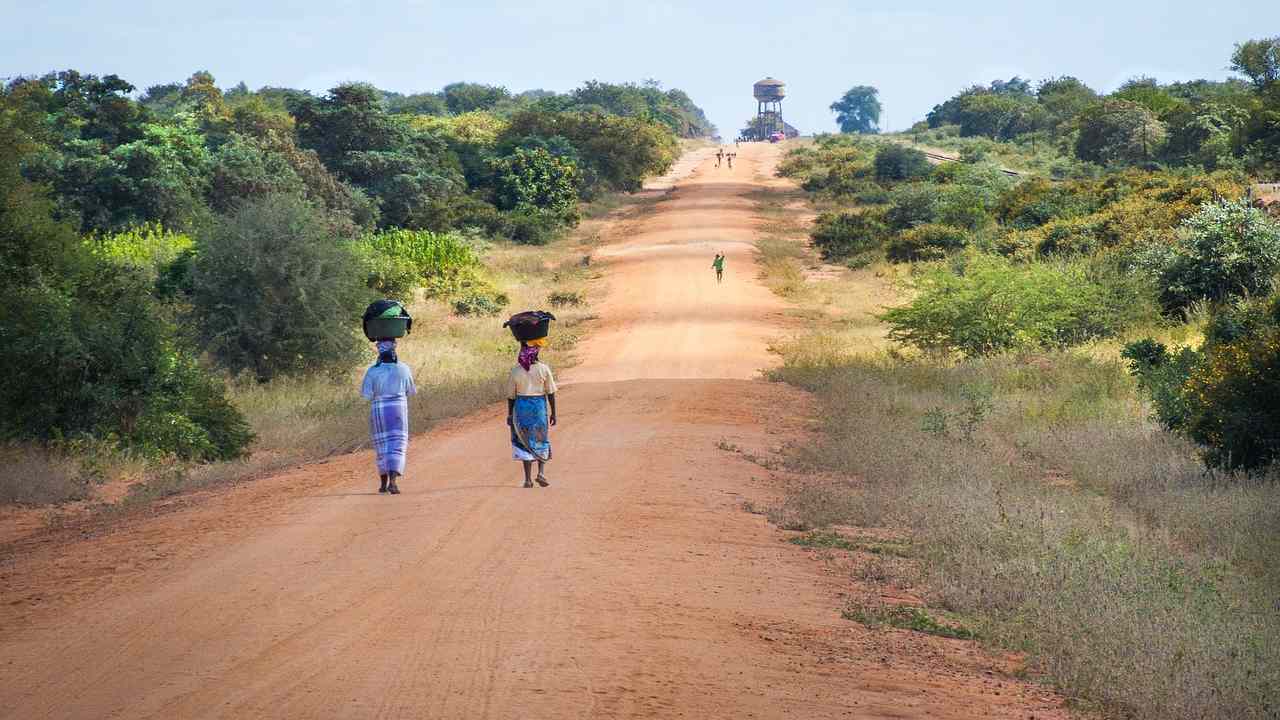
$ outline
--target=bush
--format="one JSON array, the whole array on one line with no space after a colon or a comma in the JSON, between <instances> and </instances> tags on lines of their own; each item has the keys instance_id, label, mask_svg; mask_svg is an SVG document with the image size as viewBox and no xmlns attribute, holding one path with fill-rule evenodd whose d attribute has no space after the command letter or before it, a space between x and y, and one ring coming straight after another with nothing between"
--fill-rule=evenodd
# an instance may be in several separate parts
<instances>
[{"instance_id":1,"label":"bush","mask_svg":"<svg viewBox=\"0 0 1280 720\"><path fill-rule=\"evenodd\" d=\"M1121 301L1106 288L1089 278L1084 266L1037 263L1017 264L996 256L972 255L956 270L939 265L925 270L914 282L915 297L907 305L891 309L881 317L890 325L890 338L928 351L957 352L969 356L989 355L1012 350L1065 347L1112 334L1122 325Z\"/></svg>"},{"instance_id":2,"label":"bush","mask_svg":"<svg viewBox=\"0 0 1280 720\"><path fill-rule=\"evenodd\" d=\"M1001 195L995 209L997 219L1005 226L1023 230L1039 227L1053 220L1077 217L1095 211L1100 203L1096 195L1081 191L1081 184L1053 183L1043 178L1036 177L1025 179Z\"/></svg>"},{"instance_id":3,"label":"bush","mask_svg":"<svg viewBox=\"0 0 1280 720\"><path fill-rule=\"evenodd\" d=\"M241 415L227 402L222 384L210 377L179 342L170 309L151 299L152 280L140 272L102 263L77 277L74 291L66 294L45 287L7 288L1 296L0 325L5 328L0 370L9 379L0 397L7 410L0 422L0 435L44 440L80 436L107 438L148 455L171 455L198 460L230 459L240 455L253 437Z\"/></svg>"},{"instance_id":4,"label":"bush","mask_svg":"<svg viewBox=\"0 0 1280 720\"><path fill-rule=\"evenodd\" d=\"M1223 201L1204 205L1198 213L1184 222L1167 266L1160 272L1160 283L1165 289L1161 300L1169 310L1181 309L1200 299L1218 301L1234 297L1263 294L1269 291L1280 264L1280 223L1268 217L1261 211L1242 202Z\"/></svg>"},{"instance_id":5,"label":"bush","mask_svg":"<svg viewBox=\"0 0 1280 720\"><path fill-rule=\"evenodd\" d=\"M576 166L572 161L554 156L545 149L516 147L510 156L489 160L489 168L495 178L495 197L498 207L503 210L526 209L547 214L573 226L578 220L578 189L580 178Z\"/></svg>"},{"instance_id":6,"label":"bush","mask_svg":"<svg viewBox=\"0 0 1280 720\"><path fill-rule=\"evenodd\" d=\"M454 299L452 305L455 314L463 316L494 316L509 304L509 300L506 295L491 289L472 289Z\"/></svg>"},{"instance_id":7,"label":"bush","mask_svg":"<svg viewBox=\"0 0 1280 720\"><path fill-rule=\"evenodd\" d=\"M544 212L528 209L524 209L509 213L506 218L507 222L505 232L512 241L518 244L539 246L548 244L556 238L558 230L561 224L559 219L554 216Z\"/></svg>"},{"instance_id":8,"label":"bush","mask_svg":"<svg viewBox=\"0 0 1280 720\"><path fill-rule=\"evenodd\" d=\"M938 187L928 183L909 183L893 188L890 192L890 202L885 214L885 221L889 228L895 231L901 231L920 225L937 221L940 192Z\"/></svg>"},{"instance_id":9,"label":"bush","mask_svg":"<svg viewBox=\"0 0 1280 720\"><path fill-rule=\"evenodd\" d=\"M204 460L238 456L249 442L250 434L241 416L226 401L221 384L202 371L182 343L172 318L173 310L153 299L154 269L103 260L84 244L69 224L53 220L53 205L36 186L22 180L17 170L22 148L13 142L10 114L0 113L0 374L6 381L0 384L0 438L50 442L86 436L149 453ZM154 419L162 416L185 428L181 438L160 434ZM150 243L122 241L115 247L129 249L151 248ZM149 252L126 256L152 258Z\"/></svg>"},{"instance_id":10,"label":"bush","mask_svg":"<svg viewBox=\"0 0 1280 720\"><path fill-rule=\"evenodd\" d=\"M363 340L356 319L369 297L361 262L349 245L331 233L323 213L297 197L276 195L244 202L232 214L221 216L202 239L193 270L193 301L199 337L212 356L234 373L249 370L262 382L279 375L346 367L357 358Z\"/></svg>"},{"instance_id":11,"label":"bush","mask_svg":"<svg viewBox=\"0 0 1280 720\"><path fill-rule=\"evenodd\" d=\"M1228 470L1261 471L1280 459L1280 294L1264 302L1256 301L1215 314L1207 330L1205 343L1199 351L1183 348L1174 354L1150 339L1126 345L1124 353L1142 388L1150 395L1157 417L1165 427L1183 433L1205 448L1204 459L1207 465Z\"/></svg>"},{"instance_id":12,"label":"bush","mask_svg":"<svg viewBox=\"0 0 1280 720\"><path fill-rule=\"evenodd\" d=\"M887 257L894 262L905 262L940 259L951 253L966 247L969 242L969 235L963 229L941 224L925 224L902 232L892 238L887 245Z\"/></svg>"},{"instance_id":13,"label":"bush","mask_svg":"<svg viewBox=\"0 0 1280 720\"><path fill-rule=\"evenodd\" d=\"M926 176L931 172L931 166L925 154L919 150L894 143L886 143L879 148L876 153L874 163L876 179L880 181L896 181L909 180Z\"/></svg>"},{"instance_id":14,"label":"bush","mask_svg":"<svg viewBox=\"0 0 1280 720\"><path fill-rule=\"evenodd\" d=\"M812 241L826 260L838 261L876 252L881 248L888 229L875 214L868 212L845 212L841 213L824 213L816 219L811 234Z\"/></svg>"}]
</instances>

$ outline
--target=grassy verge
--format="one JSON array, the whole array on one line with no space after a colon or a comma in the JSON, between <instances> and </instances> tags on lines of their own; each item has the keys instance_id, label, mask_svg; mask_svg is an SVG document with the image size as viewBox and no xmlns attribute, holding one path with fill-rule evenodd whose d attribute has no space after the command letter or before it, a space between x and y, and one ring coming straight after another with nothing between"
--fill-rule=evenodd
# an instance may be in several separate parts
<instances>
[{"instance_id":1,"label":"grassy verge","mask_svg":"<svg viewBox=\"0 0 1280 720\"><path fill-rule=\"evenodd\" d=\"M796 486L765 515L781 527L808 532L793 543L865 553L860 537L902 532L910 538L909 557L870 555L859 578L910 588L927 602L928 609L852 600L844 616L860 622L983 641L1029 653L1034 671L1073 698L1129 718L1274 718L1280 693L1280 618L1274 601L1280 591L1280 483L1205 473L1192 447L1155 427L1111 344L1069 351L961 362L904 356L884 342L874 315L893 300L882 273L840 269L788 293L811 321L811 331L777 345L785 361L772 377L812 391L819 403L823 433L816 444L792 449L787 461L794 470L815 472L812 482ZM762 251L762 272L771 273L770 253ZM862 528L853 536L830 528Z\"/></svg>"}]
</instances>

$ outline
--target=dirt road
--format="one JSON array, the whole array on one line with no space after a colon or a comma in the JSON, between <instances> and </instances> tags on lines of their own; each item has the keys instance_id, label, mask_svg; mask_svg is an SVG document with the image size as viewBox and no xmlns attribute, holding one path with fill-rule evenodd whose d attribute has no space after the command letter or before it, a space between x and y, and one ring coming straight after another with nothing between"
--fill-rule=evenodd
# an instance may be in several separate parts
<instances>
[{"instance_id":1,"label":"dirt road","mask_svg":"<svg viewBox=\"0 0 1280 720\"><path fill-rule=\"evenodd\" d=\"M0 571L0 718L633 718L1056 717L1056 699L1001 675L993 661L968 643L863 628L839 617L841 579L741 505L768 500L777 483L764 468L717 447L722 441L760 452L802 436L806 399L793 390L749 379L771 362L765 343L783 329L783 305L756 282L751 258L753 177L760 164L776 161L776 146L743 146L734 170L716 167L705 151L687 162L688 173L626 241L600 249L610 291L578 366L563 379L550 489L523 490L507 444L502 408L490 409L413 440L402 496L376 495L368 454L357 454L221 492L186 510L130 523L116 531L60 547L39 549ZM709 264L716 249L728 254L726 281L718 285Z\"/></svg>"}]
</instances>

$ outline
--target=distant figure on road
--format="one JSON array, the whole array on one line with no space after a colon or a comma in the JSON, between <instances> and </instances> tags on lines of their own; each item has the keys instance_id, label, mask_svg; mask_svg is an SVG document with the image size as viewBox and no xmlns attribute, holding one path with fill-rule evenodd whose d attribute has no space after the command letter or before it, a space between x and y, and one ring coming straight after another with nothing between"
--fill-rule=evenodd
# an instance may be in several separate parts
<instances>
[{"instance_id":1,"label":"distant figure on road","mask_svg":"<svg viewBox=\"0 0 1280 720\"><path fill-rule=\"evenodd\" d=\"M395 339L377 340L378 360L367 370L363 379L361 393L364 398L371 401L370 426L371 438L376 454L376 462L380 480L379 493L400 494L397 481L403 474L408 440L408 396L417 394L411 368L398 362Z\"/></svg>"},{"instance_id":2,"label":"distant figure on road","mask_svg":"<svg viewBox=\"0 0 1280 720\"><path fill-rule=\"evenodd\" d=\"M723 148L719 148L716 154L717 162L716 166L719 167L721 166L721 163L725 153Z\"/></svg>"},{"instance_id":3,"label":"distant figure on road","mask_svg":"<svg viewBox=\"0 0 1280 720\"><path fill-rule=\"evenodd\" d=\"M736 156L736 153L727 153L726 156L729 169L732 169L733 165L733 160Z\"/></svg>"},{"instance_id":4,"label":"distant figure on road","mask_svg":"<svg viewBox=\"0 0 1280 720\"><path fill-rule=\"evenodd\" d=\"M716 274L716 278L718 283L722 282L725 258L724 254L717 252L713 261L712 266Z\"/></svg>"},{"instance_id":5,"label":"distant figure on road","mask_svg":"<svg viewBox=\"0 0 1280 720\"><path fill-rule=\"evenodd\" d=\"M544 475L545 463L551 460L551 447L548 428L557 424L555 393L557 389L551 368L538 360L539 350L547 343L544 337L521 342L516 364L510 372L508 387L509 391L507 423L510 427L513 459L523 462L524 488L533 488L532 464L537 463L536 483L545 488L550 484Z\"/></svg>"}]
</instances>

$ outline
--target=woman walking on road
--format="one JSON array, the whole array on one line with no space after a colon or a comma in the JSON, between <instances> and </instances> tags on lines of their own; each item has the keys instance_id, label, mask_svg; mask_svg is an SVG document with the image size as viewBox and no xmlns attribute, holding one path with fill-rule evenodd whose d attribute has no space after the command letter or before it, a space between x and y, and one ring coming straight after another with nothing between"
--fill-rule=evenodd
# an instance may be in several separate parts
<instances>
[{"instance_id":1,"label":"woman walking on road","mask_svg":"<svg viewBox=\"0 0 1280 720\"><path fill-rule=\"evenodd\" d=\"M545 464L551 460L551 445L549 437L549 427L557 425L556 394L557 389L551 368L538 360L539 350L546 345L546 336L522 340L516 365L510 370L508 388L509 394L507 423L510 427L513 459L523 462L524 480L523 488L532 488L535 480L539 486L546 487L550 484L544 474ZM548 314L538 313L521 313L508 322L514 332L520 329L515 326L532 324L517 319L525 315L538 316L544 332ZM532 466L537 463L537 476L532 475Z\"/></svg>"},{"instance_id":2,"label":"woman walking on road","mask_svg":"<svg viewBox=\"0 0 1280 720\"><path fill-rule=\"evenodd\" d=\"M715 270L717 282L721 284L724 270L725 257L722 253L717 252L713 261L712 267Z\"/></svg>"},{"instance_id":3,"label":"woman walking on road","mask_svg":"<svg viewBox=\"0 0 1280 720\"><path fill-rule=\"evenodd\" d=\"M403 474L409 433L408 397L417 393L411 370L397 360L395 339L383 339L376 342L378 361L366 371L362 384L361 395L371 401L370 424L371 439L376 453L376 462L380 480L379 493L400 494L397 481Z\"/></svg>"}]
</instances>

